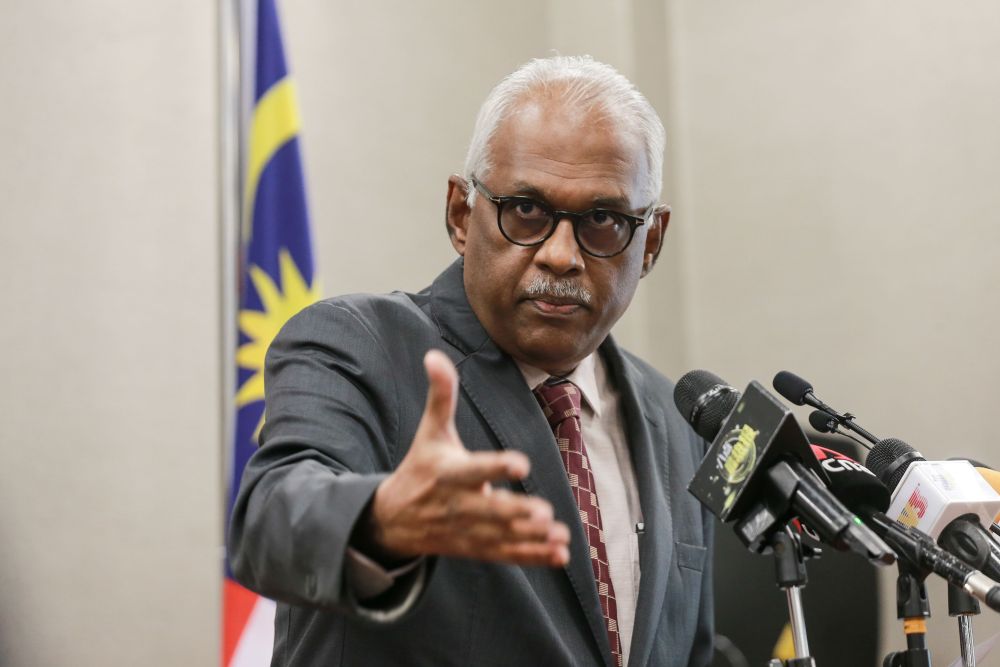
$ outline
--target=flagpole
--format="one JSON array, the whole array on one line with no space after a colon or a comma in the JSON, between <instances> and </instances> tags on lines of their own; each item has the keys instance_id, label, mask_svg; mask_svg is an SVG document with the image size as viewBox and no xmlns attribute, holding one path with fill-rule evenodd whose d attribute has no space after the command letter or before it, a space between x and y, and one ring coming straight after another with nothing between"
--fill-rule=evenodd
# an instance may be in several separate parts
<instances>
[{"instance_id":1,"label":"flagpole","mask_svg":"<svg viewBox=\"0 0 1000 667\"><path fill-rule=\"evenodd\" d=\"M234 402L236 379L235 357L237 340L237 327L239 232L242 206L240 129L242 121L241 104L243 92L240 24L241 20L241 0L218 0L219 45L218 60L218 199L220 266L219 286L220 322L219 362L220 382L220 448L221 472L219 502L223 515L218 534L223 537L232 472L235 414ZM225 558L224 542L219 553Z\"/></svg>"}]
</instances>

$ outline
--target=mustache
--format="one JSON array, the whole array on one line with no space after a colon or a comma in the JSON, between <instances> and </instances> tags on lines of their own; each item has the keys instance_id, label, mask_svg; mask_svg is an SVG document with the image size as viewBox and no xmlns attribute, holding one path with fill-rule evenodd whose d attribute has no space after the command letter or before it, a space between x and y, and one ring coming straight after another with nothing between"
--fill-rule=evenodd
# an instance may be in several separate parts
<instances>
[{"instance_id":1,"label":"mustache","mask_svg":"<svg viewBox=\"0 0 1000 667\"><path fill-rule=\"evenodd\" d=\"M549 297L574 300L589 306L593 298L592 293L586 288L571 279L551 279L541 276L536 276L524 289L527 296L532 298Z\"/></svg>"}]
</instances>

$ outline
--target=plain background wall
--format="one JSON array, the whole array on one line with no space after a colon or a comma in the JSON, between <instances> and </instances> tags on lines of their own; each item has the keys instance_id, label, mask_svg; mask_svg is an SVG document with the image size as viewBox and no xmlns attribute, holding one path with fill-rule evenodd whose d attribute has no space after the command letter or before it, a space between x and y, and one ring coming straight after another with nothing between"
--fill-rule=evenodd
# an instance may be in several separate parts
<instances>
[{"instance_id":1,"label":"plain background wall","mask_svg":"<svg viewBox=\"0 0 1000 667\"><path fill-rule=\"evenodd\" d=\"M754 377L767 383L776 371L788 368L812 380L819 396L858 415L859 421L876 434L903 438L933 460L962 455L1000 464L995 438L1000 316L1000 188L1000 5L989 2L946 4L932 2L736 3L711 0L670 3L675 80L672 91L673 154L677 183L684 304L684 362L676 371L705 366L741 386ZM954 620L948 618L944 585L931 581L930 643L936 664L949 664L958 653ZM895 619L893 575L884 577L883 640L896 649L903 645L902 629ZM981 641L1000 630L1000 617L988 612L975 620L976 636ZM667 317L660 327L679 325Z\"/></svg>"},{"instance_id":2,"label":"plain background wall","mask_svg":"<svg viewBox=\"0 0 1000 667\"><path fill-rule=\"evenodd\" d=\"M589 52L632 77L665 118L669 134L665 196L675 210L663 257L615 333L674 378L693 367L709 368L738 385L788 367L809 377L826 400L853 410L874 432L905 438L933 459L960 453L997 462L991 427L1000 362L996 353L1000 189L1000 6L986 0L963 2L738 3L715 0L601 0L492 3L285 0L281 4L287 49L300 92L304 151L321 276L327 293L422 288L453 255L442 225L446 177L460 169L477 107L498 79L532 56ZM0 266L3 271L0 386L0 665L208 665L217 663L221 533L220 288L223 268L219 229L218 20L215 3L185 1L163 6L102 0L84 4L14 0L0 22L0 141ZM958 652L939 586L931 588L936 612L931 624L936 662ZM886 645L898 647L902 638L886 607ZM1000 626L985 615L975 622L982 640Z\"/></svg>"},{"instance_id":3,"label":"plain background wall","mask_svg":"<svg viewBox=\"0 0 1000 667\"><path fill-rule=\"evenodd\" d=\"M0 305L0 663L5 666L206 665L217 663L221 517L220 502L219 245L216 107L216 8L209 2L138 3L95 0L84 3L29 0L4 3L0 23L0 270L3 275Z\"/></svg>"}]
</instances>

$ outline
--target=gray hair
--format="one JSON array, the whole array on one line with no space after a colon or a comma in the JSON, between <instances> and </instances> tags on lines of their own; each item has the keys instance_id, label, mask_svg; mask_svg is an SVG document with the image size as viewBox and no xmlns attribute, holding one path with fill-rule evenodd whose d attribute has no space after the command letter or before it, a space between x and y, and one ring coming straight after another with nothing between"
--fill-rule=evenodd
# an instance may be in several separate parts
<instances>
[{"instance_id":1,"label":"gray hair","mask_svg":"<svg viewBox=\"0 0 1000 667\"><path fill-rule=\"evenodd\" d=\"M600 111L642 142L648 168L647 180L639 192L644 201L656 201L661 193L663 157L665 145L665 130L657 114L648 101L629 80L612 67L587 56L557 56L530 61L506 77L492 91L479 110L465 163L465 177L468 181L473 175L481 179L486 177L492 168L489 144L502 122L519 109L519 103L530 93L556 91L567 106ZM469 186L467 200L472 205L477 191Z\"/></svg>"}]
</instances>

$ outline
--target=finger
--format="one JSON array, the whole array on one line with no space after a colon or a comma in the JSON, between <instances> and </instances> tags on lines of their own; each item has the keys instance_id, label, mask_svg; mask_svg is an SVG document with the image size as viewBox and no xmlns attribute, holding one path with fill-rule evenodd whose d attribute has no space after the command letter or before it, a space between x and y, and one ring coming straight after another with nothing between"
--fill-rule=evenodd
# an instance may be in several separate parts
<instances>
[{"instance_id":1,"label":"finger","mask_svg":"<svg viewBox=\"0 0 1000 667\"><path fill-rule=\"evenodd\" d=\"M569 563L569 548L565 545L558 545L521 542L501 545L484 559L505 562L522 565L536 565L554 567L560 567Z\"/></svg>"},{"instance_id":2,"label":"finger","mask_svg":"<svg viewBox=\"0 0 1000 667\"><path fill-rule=\"evenodd\" d=\"M554 522L549 529L547 540L550 544L558 546L568 546L570 539L570 532L568 527L565 523L559 522Z\"/></svg>"},{"instance_id":3,"label":"finger","mask_svg":"<svg viewBox=\"0 0 1000 667\"><path fill-rule=\"evenodd\" d=\"M530 463L528 459L523 453L514 451L506 452L474 452L460 460L449 463L441 472L439 478L442 483L466 486L479 486L486 482L508 480L519 480L524 478L530 470Z\"/></svg>"},{"instance_id":4,"label":"finger","mask_svg":"<svg viewBox=\"0 0 1000 667\"><path fill-rule=\"evenodd\" d=\"M492 489L490 493L452 488L440 502L444 505L444 512L431 511L429 515L439 518L442 524L457 523L466 526L482 523L492 523L507 528L512 521L519 519L546 525L552 525L551 508L546 500L502 489Z\"/></svg>"},{"instance_id":5,"label":"finger","mask_svg":"<svg viewBox=\"0 0 1000 667\"><path fill-rule=\"evenodd\" d=\"M560 545L568 546L570 539L570 533L568 528L564 523L551 520L546 521L529 518L527 519L515 519L508 522L506 529L502 533L499 541L511 543L526 542L544 542L554 546Z\"/></svg>"},{"instance_id":6,"label":"finger","mask_svg":"<svg viewBox=\"0 0 1000 667\"><path fill-rule=\"evenodd\" d=\"M439 537L430 539L429 550L447 555L480 560L508 562L526 564L561 565L568 561L568 531L564 525L550 526L548 530L528 536L519 537L511 534L510 530L491 522L481 522L461 529L446 538Z\"/></svg>"},{"instance_id":7,"label":"finger","mask_svg":"<svg viewBox=\"0 0 1000 667\"><path fill-rule=\"evenodd\" d=\"M568 545L570 541L570 535L568 527L561 522L549 521L540 521L532 519L516 519L510 522L510 529L507 535L508 541L543 541L551 545Z\"/></svg>"},{"instance_id":8,"label":"finger","mask_svg":"<svg viewBox=\"0 0 1000 667\"><path fill-rule=\"evenodd\" d=\"M455 542L477 545L482 548L489 548L501 543L526 542L537 542L568 545L570 537L568 527L552 518L551 507L546 501L500 490L497 497L483 498L467 493L452 499L450 510L435 530L434 539L440 542ZM543 506L543 511L539 511L538 505Z\"/></svg>"},{"instance_id":9,"label":"finger","mask_svg":"<svg viewBox=\"0 0 1000 667\"><path fill-rule=\"evenodd\" d=\"M450 359L441 351L432 349L424 356L424 363L429 383L427 400L423 417L421 423L421 427L428 428L432 434L454 431L454 418L457 395L457 386L458 378L456 369Z\"/></svg>"}]
</instances>

